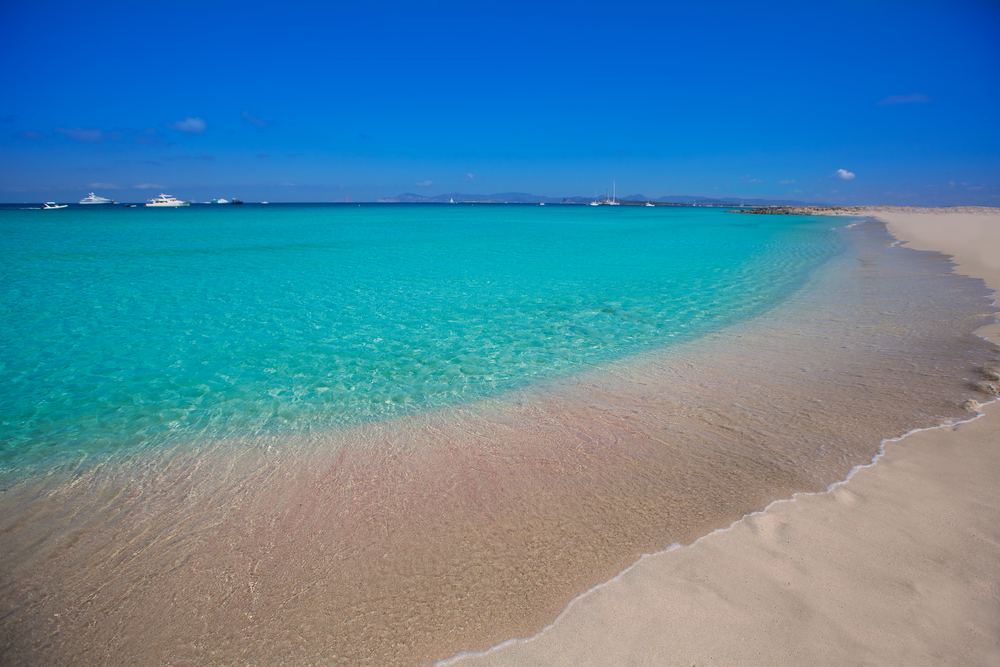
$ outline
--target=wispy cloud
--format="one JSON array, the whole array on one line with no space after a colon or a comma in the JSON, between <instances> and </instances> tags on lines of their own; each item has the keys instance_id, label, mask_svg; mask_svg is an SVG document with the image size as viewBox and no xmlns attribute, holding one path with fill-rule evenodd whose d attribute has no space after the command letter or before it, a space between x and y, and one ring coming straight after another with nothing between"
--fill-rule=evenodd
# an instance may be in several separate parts
<instances>
[{"instance_id":1,"label":"wispy cloud","mask_svg":"<svg viewBox=\"0 0 1000 667\"><path fill-rule=\"evenodd\" d=\"M844 169L838 169L835 173L830 176L831 179L850 181L855 179L855 174L851 172Z\"/></svg>"},{"instance_id":2,"label":"wispy cloud","mask_svg":"<svg viewBox=\"0 0 1000 667\"><path fill-rule=\"evenodd\" d=\"M273 123L271 123L255 116L251 115L247 110L242 113L242 117L244 121L252 124L257 126L261 128L264 128Z\"/></svg>"},{"instance_id":3,"label":"wispy cloud","mask_svg":"<svg viewBox=\"0 0 1000 667\"><path fill-rule=\"evenodd\" d=\"M134 189L163 189L165 186L159 184L149 183L138 184L133 186Z\"/></svg>"},{"instance_id":4,"label":"wispy cloud","mask_svg":"<svg viewBox=\"0 0 1000 667\"><path fill-rule=\"evenodd\" d=\"M270 157L270 155L268 154L262 154L264 153L254 156L257 157L259 159L266 159Z\"/></svg>"},{"instance_id":5,"label":"wispy cloud","mask_svg":"<svg viewBox=\"0 0 1000 667\"><path fill-rule=\"evenodd\" d=\"M921 93L915 93L907 95L890 95L877 103L878 106L904 104L923 103L927 103L931 101L931 98Z\"/></svg>"},{"instance_id":6,"label":"wispy cloud","mask_svg":"<svg viewBox=\"0 0 1000 667\"><path fill-rule=\"evenodd\" d=\"M204 154L202 155L192 156L188 155L184 155L169 157L164 158L165 160L170 161L193 160L208 161L215 161L216 158L213 156Z\"/></svg>"},{"instance_id":7,"label":"wispy cloud","mask_svg":"<svg viewBox=\"0 0 1000 667\"><path fill-rule=\"evenodd\" d=\"M173 145L173 142L169 142L155 137L144 134L135 138L135 143L140 145L161 146L166 146Z\"/></svg>"},{"instance_id":8,"label":"wispy cloud","mask_svg":"<svg viewBox=\"0 0 1000 667\"><path fill-rule=\"evenodd\" d=\"M471 181L475 178L473 174L471 173L466 173L462 178L463 181Z\"/></svg>"},{"instance_id":9,"label":"wispy cloud","mask_svg":"<svg viewBox=\"0 0 1000 667\"><path fill-rule=\"evenodd\" d=\"M414 183L414 185L419 186L428 186L432 185L433 182L430 180L425 180L427 181L418 182Z\"/></svg>"},{"instance_id":10,"label":"wispy cloud","mask_svg":"<svg viewBox=\"0 0 1000 667\"><path fill-rule=\"evenodd\" d=\"M96 143L102 141L110 136L99 127L80 128L82 127L68 128L56 127L53 131L76 141L88 143Z\"/></svg>"},{"instance_id":11,"label":"wispy cloud","mask_svg":"<svg viewBox=\"0 0 1000 667\"><path fill-rule=\"evenodd\" d=\"M787 180L782 180L777 183L780 185L788 185L796 183L795 179L789 179Z\"/></svg>"},{"instance_id":12,"label":"wispy cloud","mask_svg":"<svg viewBox=\"0 0 1000 667\"><path fill-rule=\"evenodd\" d=\"M184 120L166 124L167 128L191 134L203 134L207 128L207 122L203 119L199 117L188 117Z\"/></svg>"},{"instance_id":13,"label":"wispy cloud","mask_svg":"<svg viewBox=\"0 0 1000 667\"><path fill-rule=\"evenodd\" d=\"M33 131L22 131L15 134L14 136L18 138L28 139L35 140L45 140L52 139L53 137L45 135L39 132Z\"/></svg>"},{"instance_id":14,"label":"wispy cloud","mask_svg":"<svg viewBox=\"0 0 1000 667\"><path fill-rule=\"evenodd\" d=\"M306 155L303 153L288 153L287 152L286 157L300 157Z\"/></svg>"},{"instance_id":15,"label":"wispy cloud","mask_svg":"<svg viewBox=\"0 0 1000 667\"><path fill-rule=\"evenodd\" d=\"M761 183L764 181L754 178L753 178L749 175L745 175L741 177L741 180L746 183Z\"/></svg>"},{"instance_id":16,"label":"wispy cloud","mask_svg":"<svg viewBox=\"0 0 1000 667\"><path fill-rule=\"evenodd\" d=\"M121 189L118 185L107 183L103 183L97 182L99 183L91 183L87 186L91 188L102 189Z\"/></svg>"}]
</instances>

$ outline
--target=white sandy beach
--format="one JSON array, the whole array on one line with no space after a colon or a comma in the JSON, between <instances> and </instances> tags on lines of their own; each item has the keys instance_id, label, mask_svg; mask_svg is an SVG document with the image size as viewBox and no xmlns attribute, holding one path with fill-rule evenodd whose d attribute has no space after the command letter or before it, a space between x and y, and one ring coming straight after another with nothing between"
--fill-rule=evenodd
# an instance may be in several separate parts
<instances>
[{"instance_id":1,"label":"white sandy beach","mask_svg":"<svg viewBox=\"0 0 1000 667\"><path fill-rule=\"evenodd\" d=\"M876 465L861 469L833 491L777 503L691 545L646 558L617 579L578 599L551 627L529 641L513 642L486 653L457 660L464 665L1000 665L1000 402L985 406L984 416L962 424L919 432L889 443ZM960 213L881 208L851 212L855 215L872 215L888 223L891 233L914 249L941 251L954 256L957 272L983 279L990 288L1000 291L1000 215L996 209ZM1000 326L992 325L978 332L1000 344Z\"/></svg>"}]
</instances>

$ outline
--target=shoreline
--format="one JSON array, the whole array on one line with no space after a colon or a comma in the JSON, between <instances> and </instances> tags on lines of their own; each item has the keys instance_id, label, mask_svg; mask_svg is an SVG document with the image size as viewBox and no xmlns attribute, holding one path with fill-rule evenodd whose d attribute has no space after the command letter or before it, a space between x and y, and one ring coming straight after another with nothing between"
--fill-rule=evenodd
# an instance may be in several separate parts
<instances>
[{"instance_id":1,"label":"shoreline","mask_svg":"<svg viewBox=\"0 0 1000 667\"><path fill-rule=\"evenodd\" d=\"M995 482L1000 472L1000 406L995 398L983 404L972 403L976 416L883 439L871 463L854 467L844 480L830 484L826 491L796 493L683 546L675 544L660 552L643 556L621 573L575 598L553 623L531 638L511 639L484 652L459 654L435 664L468 666L663 664L985 664L1000 660L1000 521L1000 493ZM864 216L879 219L902 246L950 255L956 273L982 279L997 299L1000 293L1000 258L1000 208L964 212L878 207L835 212L827 210L794 214ZM1000 322L977 328L976 335L1000 345ZM899 546L910 546L915 554L907 561ZM872 623L850 626L858 616ZM830 555L842 550L850 553L846 558ZM917 508L936 510L922 515Z\"/></svg>"}]
</instances>

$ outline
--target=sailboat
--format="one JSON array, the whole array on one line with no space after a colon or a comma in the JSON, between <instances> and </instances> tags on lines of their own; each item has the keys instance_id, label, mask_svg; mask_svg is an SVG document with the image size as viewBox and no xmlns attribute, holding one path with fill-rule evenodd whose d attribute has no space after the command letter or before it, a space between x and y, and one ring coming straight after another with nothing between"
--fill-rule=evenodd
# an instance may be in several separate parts
<instances>
[{"instance_id":1,"label":"sailboat","mask_svg":"<svg viewBox=\"0 0 1000 667\"><path fill-rule=\"evenodd\" d=\"M595 189L595 197L594 201L588 204L590 206L598 206L599 204L597 197L597 194Z\"/></svg>"},{"instance_id":2,"label":"sailboat","mask_svg":"<svg viewBox=\"0 0 1000 667\"><path fill-rule=\"evenodd\" d=\"M610 200L606 200L602 203L609 205L620 205L618 201L616 201L616 190L615 183L613 180L613 191L612 196Z\"/></svg>"}]
</instances>

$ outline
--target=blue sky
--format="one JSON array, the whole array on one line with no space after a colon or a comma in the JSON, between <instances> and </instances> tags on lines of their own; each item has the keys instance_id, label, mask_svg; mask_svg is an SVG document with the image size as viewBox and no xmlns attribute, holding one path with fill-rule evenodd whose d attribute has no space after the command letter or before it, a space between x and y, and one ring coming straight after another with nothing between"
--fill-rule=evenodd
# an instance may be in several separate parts
<instances>
[{"instance_id":1,"label":"blue sky","mask_svg":"<svg viewBox=\"0 0 1000 667\"><path fill-rule=\"evenodd\" d=\"M549 196L591 196L617 182L620 194L763 197L850 204L1000 205L1000 3L993 1L789 3L531 3L501 2L273 3L33 3L1 0L0 201L75 201L91 190L124 201L141 201L162 191L187 199L231 198L278 201L370 200L401 194L529 192Z\"/></svg>"}]
</instances>

